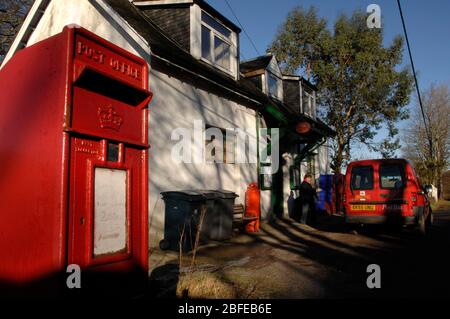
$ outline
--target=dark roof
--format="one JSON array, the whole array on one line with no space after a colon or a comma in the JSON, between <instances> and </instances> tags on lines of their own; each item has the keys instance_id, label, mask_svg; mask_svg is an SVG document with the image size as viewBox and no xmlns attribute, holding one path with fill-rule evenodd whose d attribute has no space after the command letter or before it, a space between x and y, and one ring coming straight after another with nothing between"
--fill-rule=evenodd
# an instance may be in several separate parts
<instances>
[{"instance_id":1,"label":"dark roof","mask_svg":"<svg viewBox=\"0 0 450 319\"><path fill-rule=\"evenodd\" d=\"M205 1L203 0L195 0L193 1L199 5L199 6L203 8L209 13L215 17L228 27L229 27L234 31L238 33L242 30L231 21L214 8Z\"/></svg>"},{"instance_id":2,"label":"dark roof","mask_svg":"<svg viewBox=\"0 0 450 319\"><path fill-rule=\"evenodd\" d=\"M201 0L192 0L192 3L196 3L207 12L211 15L217 19L226 26L231 29L235 32L240 33L241 29L235 24L206 2L207 1ZM148 4L147 6L164 7L177 7L182 6L191 5L191 3L187 3L167 2L168 3ZM137 4L140 2L149 2L145 0L132 1L139 6L146 6L146 4Z\"/></svg>"},{"instance_id":3,"label":"dark roof","mask_svg":"<svg viewBox=\"0 0 450 319\"><path fill-rule=\"evenodd\" d=\"M317 87L316 86L306 79L302 77L301 80L302 81L302 85L305 85L311 88L312 90L317 91L318 91Z\"/></svg>"},{"instance_id":4,"label":"dark roof","mask_svg":"<svg viewBox=\"0 0 450 319\"><path fill-rule=\"evenodd\" d=\"M250 60L245 61L240 63L240 71L243 73L266 68L270 62L273 56L270 54L266 55L260 56Z\"/></svg>"},{"instance_id":5,"label":"dark roof","mask_svg":"<svg viewBox=\"0 0 450 319\"><path fill-rule=\"evenodd\" d=\"M255 70L266 69L270 62L273 56L272 54L268 54L254 58L250 60L244 61L240 63L240 72L244 74L248 72L255 71ZM305 85L314 90L317 91L317 87L309 81L303 77L297 75L285 74L283 72L283 76L287 76L298 77L301 82ZM287 81L294 81L296 80L287 79Z\"/></svg>"},{"instance_id":6,"label":"dark roof","mask_svg":"<svg viewBox=\"0 0 450 319\"><path fill-rule=\"evenodd\" d=\"M306 85L307 86L313 90L316 91L318 90L316 85L313 84L309 81L303 77L302 76L287 74L283 73L283 76L286 77L295 77L299 79L284 79L282 80L289 81L298 81L298 80L302 82L302 85Z\"/></svg>"}]
</instances>

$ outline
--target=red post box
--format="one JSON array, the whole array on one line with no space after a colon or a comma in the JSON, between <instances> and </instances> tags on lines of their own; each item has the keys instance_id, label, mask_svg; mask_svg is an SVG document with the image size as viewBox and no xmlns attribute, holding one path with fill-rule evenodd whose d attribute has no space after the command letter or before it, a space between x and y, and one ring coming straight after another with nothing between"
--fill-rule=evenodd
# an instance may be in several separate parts
<instances>
[{"instance_id":1,"label":"red post box","mask_svg":"<svg viewBox=\"0 0 450 319\"><path fill-rule=\"evenodd\" d=\"M81 268L81 290L102 283L100 277L116 288L120 277L127 282L146 279L148 264L148 130L147 107L152 95L148 90L148 66L144 60L80 27L65 27L61 33L19 51L0 71L0 291L21 291L38 287L37 292L42 293L41 288L51 293L66 287L67 265L76 264Z\"/></svg>"},{"instance_id":2,"label":"red post box","mask_svg":"<svg viewBox=\"0 0 450 319\"><path fill-rule=\"evenodd\" d=\"M260 191L257 183L250 183L247 188L245 196L245 217L250 221L246 224L245 228L248 233L258 232L260 228Z\"/></svg>"}]
</instances>

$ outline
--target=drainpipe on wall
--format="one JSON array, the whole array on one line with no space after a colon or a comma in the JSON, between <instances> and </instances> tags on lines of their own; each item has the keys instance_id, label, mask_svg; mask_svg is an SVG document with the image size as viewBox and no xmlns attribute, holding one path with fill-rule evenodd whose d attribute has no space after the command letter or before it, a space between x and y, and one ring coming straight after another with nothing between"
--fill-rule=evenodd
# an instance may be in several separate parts
<instances>
[{"instance_id":1,"label":"drainpipe on wall","mask_svg":"<svg viewBox=\"0 0 450 319\"><path fill-rule=\"evenodd\" d=\"M260 190L261 192L261 187L260 168L260 154L259 143L260 133L259 135L260 121L261 117L259 112L256 112L256 131L257 149L257 177L258 187Z\"/></svg>"}]
</instances>

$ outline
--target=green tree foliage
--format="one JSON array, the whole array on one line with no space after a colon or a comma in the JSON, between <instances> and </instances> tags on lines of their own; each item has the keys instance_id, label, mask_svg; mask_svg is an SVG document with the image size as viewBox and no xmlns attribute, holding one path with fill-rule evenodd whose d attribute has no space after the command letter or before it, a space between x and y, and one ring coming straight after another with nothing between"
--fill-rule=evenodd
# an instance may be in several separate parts
<instances>
[{"instance_id":1,"label":"green tree foliage","mask_svg":"<svg viewBox=\"0 0 450 319\"><path fill-rule=\"evenodd\" d=\"M385 157L392 157L399 144L395 122L408 118L408 113L405 107L409 102L409 97L412 90L412 75L408 69L398 70L398 65L402 62L403 40L400 36L394 38L390 46L384 47L382 29L369 29L366 23L367 15L357 11L350 17L342 15L335 21L333 30L328 29L326 20L318 16L316 9L312 7L308 10L299 7L291 10L268 50L276 55L284 72L289 73L304 73L318 88L319 115L337 132L336 139L331 143L333 168L339 173L343 164L350 159L350 148L353 143L363 143L373 150L379 151ZM388 129L388 136L380 143L375 143L374 138L379 130L384 127Z\"/></svg>"},{"instance_id":2,"label":"green tree foliage","mask_svg":"<svg viewBox=\"0 0 450 319\"><path fill-rule=\"evenodd\" d=\"M4 1L0 1L0 63L2 62L20 27L30 7L33 2L32 0L8 0Z\"/></svg>"}]
</instances>

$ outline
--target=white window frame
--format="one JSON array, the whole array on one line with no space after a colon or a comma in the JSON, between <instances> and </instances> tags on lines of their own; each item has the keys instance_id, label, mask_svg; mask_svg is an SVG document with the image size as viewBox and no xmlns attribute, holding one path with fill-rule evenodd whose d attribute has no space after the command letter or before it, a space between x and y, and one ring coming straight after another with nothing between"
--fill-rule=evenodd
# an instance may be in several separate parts
<instances>
[{"instance_id":1,"label":"white window frame","mask_svg":"<svg viewBox=\"0 0 450 319\"><path fill-rule=\"evenodd\" d=\"M201 30L203 26L210 31L210 56L212 57L212 61L209 60L201 56L201 60L211 64L225 72L232 74L232 58L233 54L232 49L233 45L232 40L227 38L218 31L208 24L205 21L201 20ZM229 69L227 69L218 64L215 60L216 59L214 50L215 44L215 37L219 38L222 41L229 45ZM201 14L207 14L210 18L215 20L216 22L220 24L225 28L230 31L230 39L233 35L233 31L228 28L221 23L216 19L203 10ZM201 52L203 51L202 48L203 43L200 43L201 47Z\"/></svg>"},{"instance_id":2,"label":"white window frame","mask_svg":"<svg viewBox=\"0 0 450 319\"><path fill-rule=\"evenodd\" d=\"M302 89L302 93L301 97L302 105L302 113L307 115L313 118L315 118L315 93L313 89L311 93L306 90L303 87ZM305 109L305 105L309 100L311 103L309 108L309 112L306 112ZM308 98L308 100L305 99L306 95Z\"/></svg>"},{"instance_id":3,"label":"white window frame","mask_svg":"<svg viewBox=\"0 0 450 319\"><path fill-rule=\"evenodd\" d=\"M281 101L283 99L281 98L282 94L281 90L282 84L282 79L281 79L276 75L273 73L269 71L267 71L267 93L268 95L277 99ZM271 77L275 79L277 83L276 88L276 94L274 94L271 92L270 91L270 79Z\"/></svg>"},{"instance_id":4,"label":"white window frame","mask_svg":"<svg viewBox=\"0 0 450 319\"><path fill-rule=\"evenodd\" d=\"M239 38L237 33L224 25L205 11L198 5L194 3L190 9L190 31L190 51L193 57L204 62L233 77L234 79L238 79L238 56ZM217 64L210 61L202 57L202 25L212 31L211 33L219 35L218 38L225 41L230 47L230 69L226 69ZM211 26L210 26L202 21L202 12L209 15L213 19L231 32L230 38L228 39L223 36ZM210 40L212 45L211 50L214 50L214 39ZM213 53L211 57L215 57Z\"/></svg>"}]
</instances>

